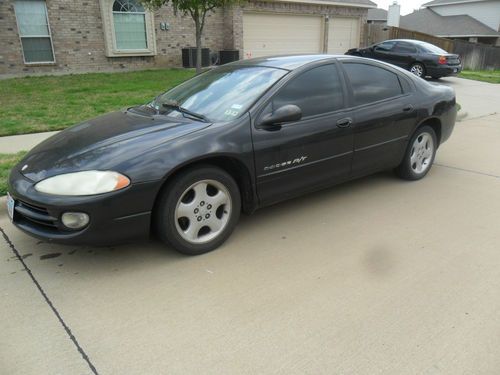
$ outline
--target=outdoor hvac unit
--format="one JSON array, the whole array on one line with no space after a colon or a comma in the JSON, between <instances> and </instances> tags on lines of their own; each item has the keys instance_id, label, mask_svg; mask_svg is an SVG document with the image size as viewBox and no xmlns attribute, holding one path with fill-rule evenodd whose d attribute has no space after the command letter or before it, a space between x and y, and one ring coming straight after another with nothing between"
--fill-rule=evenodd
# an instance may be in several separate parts
<instances>
[{"instance_id":1,"label":"outdoor hvac unit","mask_svg":"<svg viewBox=\"0 0 500 375\"><path fill-rule=\"evenodd\" d=\"M192 68L196 67L197 56L196 55L196 48L194 47L182 48L182 63L184 68ZM202 67L210 66L210 52L209 48L202 48L201 54L202 56Z\"/></svg>"},{"instance_id":2,"label":"outdoor hvac unit","mask_svg":"<svg viewBox=\"0 0 500 375\"><path fill-rule=\"evenodd\" d=\"M239 50L222 50L220 51L219 52L219 64L221 65L229 63L234 61L238 61L239 59Z\"/></svg>"}]
</instances>

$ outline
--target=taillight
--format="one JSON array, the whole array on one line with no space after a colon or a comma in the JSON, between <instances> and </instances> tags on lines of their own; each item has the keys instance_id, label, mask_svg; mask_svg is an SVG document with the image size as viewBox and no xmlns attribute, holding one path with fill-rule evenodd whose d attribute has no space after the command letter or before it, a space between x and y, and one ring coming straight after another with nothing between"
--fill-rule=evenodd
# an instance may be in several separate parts
<instances>
[{"instance_id":1,"label":"taillight","mask_svg":"<svg viewBox=\"0 0 500 375\"><path fill-rule=\"evenodd\" d=\"M445 56L439 56L438 63L439 64L446 64L447 60Z\"/></svg>"}]
</instances>

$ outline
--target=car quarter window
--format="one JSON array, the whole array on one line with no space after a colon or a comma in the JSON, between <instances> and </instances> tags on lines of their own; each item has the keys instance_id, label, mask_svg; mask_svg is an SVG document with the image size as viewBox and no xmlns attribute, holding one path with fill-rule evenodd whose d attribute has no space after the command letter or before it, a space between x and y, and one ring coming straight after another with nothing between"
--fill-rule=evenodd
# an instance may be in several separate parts
<instances>
[{"instance_id":1,"label":"car quarter window","mask_svg":"<svg viewBox=\"0 0 500 375\"><path fill-rule=\"evenodd\" d=\"M394 46L396 42L392 41L385 41L387 42L383 42L375 46L375 50L380 51L390 51Z\"/></svg>"},{"instance_id":2,"label":"car quarter window","mask_svg":"<svg viewBox=\"0 0 500 375\"><path fill-rule=\"evenodd\" d=\"M409 43L405 42L398 42L395 46L392 51L398 53L416 53L417 51L416 47Z\"/></svg>"},{"instance_id":3,"label":"car quarter window","mask_svg":"<svg viewBox=\"0 0 500 375\"><path fill-rule=\"evenodd\" d=\"M343 108L344 102L342 87L337 67L333 64L329 64L313 68L291 79L273 98L271 103L272 111L284 105L293 104L301 108L302 112L302 118L306 117L331 112Z\"/></svg>"},{"instance_id":4,"label":"car quarter window","mask_svg":"<svg viewBox=\"0 0 500 375\"><path fill-rule=\"evenodd\" d=\"M352 88L354 100L356 106L370 103L397 96L402 94L402 89L397 75L390 71L376 66L360 63L342 63L346 72Z\"/></svg>"}]
</instances>

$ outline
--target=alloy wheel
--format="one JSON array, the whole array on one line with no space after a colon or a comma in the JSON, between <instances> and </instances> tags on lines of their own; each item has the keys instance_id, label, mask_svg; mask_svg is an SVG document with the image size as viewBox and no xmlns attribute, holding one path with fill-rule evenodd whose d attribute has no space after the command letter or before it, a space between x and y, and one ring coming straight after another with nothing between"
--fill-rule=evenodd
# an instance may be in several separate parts
<instances>
[{"instance_id":1,"label":"alloy wheel","mask_svg":"<svg viewBox=\"0 0 500 375\"><path fill-rule=\"evenodd\" d=\"M434 150L434 144L433 137L428 132L423 132L417 136L412 146L410 157L411 168L415 173L420 174L424 173L430 166L432 161Z\"/></svg>"},{"instance_id":2,"label":"alloy wheel","mask_svg":"<svg viewBox=\"0 0 500 375\"><path fill-rule=\"evenodd\" d=\"M231 196L227 188L219 182L214 180L202 180L193 184L182 193L177 203L175 211L175 216L176 228L180 236L185 240L193 244L199 244L208 242L215 238L222 233L227 225L231 215L232 205Z\"/></svg>"},{"instance_id":3,"label":"alloy wheel","mask_svg":"<svg viewBox=\"0 0 500 375\"><path fill-rule=\"evenodd\" d=\"M415 64L411 66L410 72L419 77L422 77L423 75L423 67L419 64Z\"/></svg>"}]
</instances>

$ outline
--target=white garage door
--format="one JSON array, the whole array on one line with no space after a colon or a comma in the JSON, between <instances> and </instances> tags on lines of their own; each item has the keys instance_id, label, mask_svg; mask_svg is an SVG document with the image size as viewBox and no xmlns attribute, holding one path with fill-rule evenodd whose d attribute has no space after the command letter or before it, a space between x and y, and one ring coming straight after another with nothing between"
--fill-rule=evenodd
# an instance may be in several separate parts
<instances>
[{"instance_id":1,"label":"white garage door","mask_svg":"<svg viewBox=\"0 0 500 375\"><path fill-rule=\"evenodd\" d=\"M322 52L323 18L319 16L286 15L259 13L244 13L243 18L243 28L244 58L250 58L271 55L309 53L317 53Z\"/></svg>"},{"instance_id":2,"label":"white garage door","mask_svg":"<svg viewBox=\"0 0 500 375\"><path fill-rule=\"evenodd\" d=\"M360 23L358 18L346 18L334 17L329 19L328 42L328 53L335 54L344 54L349 49L359 47L360 33Z\"/></svg>"}]
</instances>

